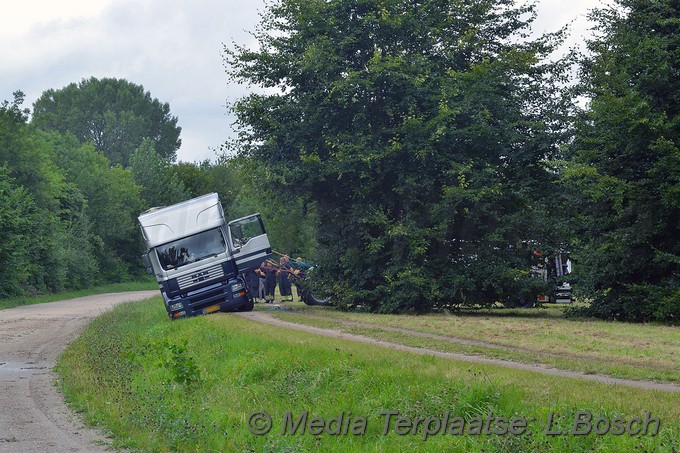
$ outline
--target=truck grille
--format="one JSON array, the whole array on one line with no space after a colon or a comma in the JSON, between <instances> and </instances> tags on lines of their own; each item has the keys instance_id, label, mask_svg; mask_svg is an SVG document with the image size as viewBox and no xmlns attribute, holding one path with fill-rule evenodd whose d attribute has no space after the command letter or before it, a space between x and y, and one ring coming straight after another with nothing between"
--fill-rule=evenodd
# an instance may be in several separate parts
<instances>
[{"instance_id":1,"label":"truck grille","mask_svg":"<svg viewBox=\"0 0 680 453\"><path fill-rule=\"evenodd\" d=\"M221 263L207 268L177 278L177 282L179 286L180 290L185 290L190 288L199 283L223 277L224 273Z\"/></svg>"}]
</instances>

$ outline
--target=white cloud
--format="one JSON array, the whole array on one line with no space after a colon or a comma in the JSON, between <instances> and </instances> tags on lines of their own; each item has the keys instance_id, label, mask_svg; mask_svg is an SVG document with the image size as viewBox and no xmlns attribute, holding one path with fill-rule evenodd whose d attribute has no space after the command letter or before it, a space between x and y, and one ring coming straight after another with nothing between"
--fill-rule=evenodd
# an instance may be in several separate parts
<instances>
[{"instance_id":1,"label":"white cloud","mask_svg":"<svg viewBox=\"0 0 680 453\"><path fill-rule=\"evenodd\" d=\"M21 90L27 94L27 104L32 104L46 89L57 89L89 77L116 77L140 84L156 98L170 104L172 114L178 117L182 132L183 145L178 154L179 159L190 161L214 158L214 150L231 135L225 107L226 98L234 99L243 93L244 87L230 87L222 64L222 43L235 39L242 42L248 39L243 29L254 28L260 3L212 0L144 0L116 1L16 2L6 19L16 25L0 31L0 99L11 99L12 91Z\"/></svg>"},{"instance_id":2,"label":"white cloud","mask_svg":"<svg viewBox=\"0 0 680 453\"><path fill-rule=\"evenodd\" d=\"M92 17L101 13L113 0L69 0L55 1L33 0L25 0L18 2L14 1L8 4L3 5L3 25L0 29L0 41L13 37L17 37L27 34L35 25L81 17Z\"/></svg>"},{"instance_id":3,"label":"white cloud","mask_svg":"<svg viewBox=\"0 0 680 453\"><path fill-rule=\"evenodd\" d=\"M0 30L0 100L11 99L11 93L16 90L25 91L29 105L47 89L57 89L91 76L123 78L133 83L141 84L152 96L170 104L172 114L178 117L182 132L183 145L178 154L179 160L190 161L214 158L214 149L232 135L225 105L245 94L247 87L230 83L224 71L222 56L223 43L252 43L252 37L245 32L255 28L264 1L208 0L74 0L56 1L25 0L3 7L3 26ZM538 32L555 30L575 18L580 25L574 27L574 42L578 42L587 29L584 15L588 9L599 4L597 0L542 0L539 4L539 16L534 28Z\"/></svg>"}]
</instances>

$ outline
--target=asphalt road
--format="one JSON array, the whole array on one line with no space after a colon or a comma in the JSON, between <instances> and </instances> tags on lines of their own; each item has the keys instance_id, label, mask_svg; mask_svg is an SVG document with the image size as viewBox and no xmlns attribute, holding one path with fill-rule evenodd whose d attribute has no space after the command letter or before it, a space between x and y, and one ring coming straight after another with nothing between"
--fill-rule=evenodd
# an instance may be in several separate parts
<instances>
[{"instance_id":1,"label":"asphalt road","mask_svg":"<svg viewBox=\"0 0 680 453\"><path fill-rule=\"evenodd\" d=\"M133 292L105 294L49 303L24 306L0 311L0 452L89 452L110 451L107 438L91 429L85 428L66 406L54 383L57 375L52 371L59 356L71 341L75 339L90 320L117 304L125 301L142 300L158 295L158 291Z\"/></svg>"}]
</instances>

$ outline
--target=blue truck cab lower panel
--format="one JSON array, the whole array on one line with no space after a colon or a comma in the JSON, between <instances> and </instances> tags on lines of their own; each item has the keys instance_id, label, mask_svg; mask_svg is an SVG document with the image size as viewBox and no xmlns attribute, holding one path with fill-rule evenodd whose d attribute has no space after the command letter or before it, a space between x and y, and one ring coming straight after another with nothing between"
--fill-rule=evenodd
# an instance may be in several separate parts
<instances>
[{"instance_id":1,"label":"blue truck cab lower panel","mask_svg":"<svg viewBox=\"0 0 680 453\"><path fill-rule=\"evenodd\" d=\"M161 291L167 311L171 319L194 316L219 311L235 311L246 310L252 302L251 296L247 291L246 284L242 277L236 274L233 261L221 263L225 273L217 278L201 280L187 288L181 290L176 278L162 282Z\"/></svg>"}]
</instances>

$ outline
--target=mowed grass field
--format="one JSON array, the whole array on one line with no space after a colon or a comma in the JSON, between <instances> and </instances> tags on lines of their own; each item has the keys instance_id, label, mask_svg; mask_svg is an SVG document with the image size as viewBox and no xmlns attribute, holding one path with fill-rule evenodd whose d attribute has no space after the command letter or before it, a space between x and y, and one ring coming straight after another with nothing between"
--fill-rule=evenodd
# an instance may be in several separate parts
<instances>
[{"instance_id":1,"label":"mowed grass field","mask_svg":"<svg viewBox=\"0 0 680 453\"><path fill-rule=\"evenodd\" d=\"M404 352L259 323L231 314L217 314L170 322L159 297L148 301L122 304L94 321L63 355L57 367L61 386L73 408L89 422L109 432L115 446L144 451L543 451L678 451L680 447L680 392L641 390ZM395 341L436 340L347 322L355 322L486 341L516 347L509 358L516 359L527 350L546 348L549 337L555 354L580 354L571 366L578 370L595 352L601 361L612 364L625 357L618 340L595 342L591 350L569 349L576 339L618 338L617 325L624 337L628 329L632 341L653 345L677 342L677 329L663 327L566 320L555 310L427 316L417 317L352 314L291 304L293 311L271 311L275 316L297 322L323 323L333 329L365 329ZM644 368L639 377L656 368L631 351L630 369ZM546 322L557 335L539 338ZM658 369L675 364L670 350ZM479 355L501 349L481 348ZM666 381L676 380L668 372Z\"/></svg>"},{"instance_id":2,"label":"mowed grass field","mask_svg":"<svg viewBox=\"0 0 680 453\"><path fill-rule=\"evenodd\" d=\"M467 353L526 363L536 363L562 369L629 379L680 383L680 327L649 324L636 324L564 318L564 307L555 305L532 309L507 309L464 311L455 315L436 314L420 316L383 315L360 313L348 313L322 307L309 307L299 303L293 311L276 312L276 317L286 321L362 335L381 340L447 352Z\"/></svg>"}]
</instances>

